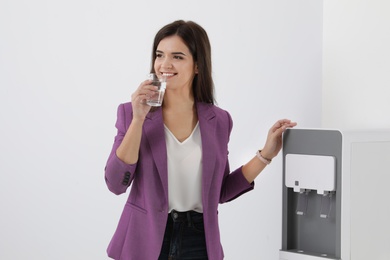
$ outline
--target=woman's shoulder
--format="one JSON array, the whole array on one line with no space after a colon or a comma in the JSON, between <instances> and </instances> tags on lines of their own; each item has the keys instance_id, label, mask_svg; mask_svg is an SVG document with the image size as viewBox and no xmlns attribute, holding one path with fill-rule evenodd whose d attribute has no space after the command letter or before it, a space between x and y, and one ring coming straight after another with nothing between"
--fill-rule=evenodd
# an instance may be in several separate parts
<instances>
[{"instance_id":1,"label":"woman's shoulder","mask_svg":"<svg viewBox=\"0 0 390 260\"><path fill-rule=\"evenodd\" d=\"M127 103L123 103L119 104L119 105L117 109L117 117L119 120L123 120L126 122L130 122L132 118L132 107L131 102L125 102Z\"/></svg>"},{"instance_id":2,"label":"woman's shoulder","mask_svg":"<svg viewBox=\"0 0 390 260\"><path fill-rule=\"evenodd\" d=\"M122 103L118 106L122 106L124 109L129 110L134 108L131 106L131 102L130 101L128 102Z\"/></svg>"},{"instance_id":3,"label":"woman's shoulder","mask_svg":"<svg viewBox=\"0 0 390 260\"><path fill-rule=\"evenodd\" d=\"M198 109L201 110L197 112L199 113L200 112L201 114L206 116L208 115L212 116L216 116L217 118L225 120L226 119L230 121L231 121L231 117L230 113L226 110L214 104L202 103L198 103Z\"/></svg>"},{"instance_id":4,"label":"woman's shoulder","mask_svg":"<svg viewBox=\"0 0 390 260\"><path fill-rule=\"evenodd\" d=\"M119 108L125 110L125 112L129 112L127 111L131 112L132 110L132 106L131 102L124 102L126 103L121 103L119 106Z\"/></svg>"},{"instance_id":5,"label":"woman's shoulder","mask_svg":"<svg viewBox=\"0 0 390 260\"><path fill-rule=\"evenodd\" d=\"M198 103L198 107L200 107L205 110L209 110L217 114L221 114L220 115L224 114L229 113L228 111L214 104L212 104L206 103L200 102Z\"/></svg>"}]
</instances>

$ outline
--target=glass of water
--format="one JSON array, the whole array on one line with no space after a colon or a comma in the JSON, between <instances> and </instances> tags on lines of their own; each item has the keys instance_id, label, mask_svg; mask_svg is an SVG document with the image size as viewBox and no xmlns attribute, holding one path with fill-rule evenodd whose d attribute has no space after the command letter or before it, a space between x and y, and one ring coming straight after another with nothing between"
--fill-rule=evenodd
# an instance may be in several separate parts
<instances>
[{"instance_id":1,"label":"glass of water","mask_svg":"<svg viewBox=\"0 0 390 260\"><path fill-rule=\"evenodd\" d=\"M166 78L165 76L161 76L160 78L154 73L150 73L148 77L150 77L147 79L152 80L151 86L152 85L157 86L158 88L154 93L154 94L149 97L146 101L146 103L150 106L161 106L162 104L163 99L166 87Z\"/></svg>"}]
</instances>

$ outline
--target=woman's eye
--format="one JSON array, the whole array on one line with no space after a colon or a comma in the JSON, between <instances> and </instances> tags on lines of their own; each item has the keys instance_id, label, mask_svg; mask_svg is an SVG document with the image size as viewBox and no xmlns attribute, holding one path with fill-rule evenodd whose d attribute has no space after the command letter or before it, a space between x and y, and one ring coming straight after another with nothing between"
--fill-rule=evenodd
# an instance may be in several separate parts
<instances>
[{"instance_id":1,"label":"woman's eye","mask_svg":"<svg viewBox=\"0 0 390 260\"><path fill-rule=\"evenodd\" d=\"M177 59L182 60L184 58L181 56L176 56L178 55L174 56L174 59Z\"/></svg>"},{"instance_id":2,"label":"woman's eye","mask_svg":"<svg viewBox=\"0 0 390 260\"><path fill-rule=\"evenodd\" d=\"M156 56L156 58L161 58L163 55L159 53L157 53Z\"/></svg>"}]
</instances>

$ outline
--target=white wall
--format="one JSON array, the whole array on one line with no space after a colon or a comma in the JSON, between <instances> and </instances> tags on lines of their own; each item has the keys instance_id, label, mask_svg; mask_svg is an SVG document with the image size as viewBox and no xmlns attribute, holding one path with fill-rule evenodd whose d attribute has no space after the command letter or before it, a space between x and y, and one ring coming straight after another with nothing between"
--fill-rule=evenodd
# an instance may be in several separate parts
<instances>
[{"instance_id":1,"label":"white wall","mask_svg":"<svg viewBox=\"0 0 390 260\"><path fill-rule=\"evenodd\" d=\"M324 30L323 51L323 82L322 127L346 130L370 130L383 129L390 130L390 101L390 47L390 2L386 0L325 0L324 5L323 26ZM386 190L368 183L378 180L382 183L389 183L388 167L383 169L384 162L374 163L368 159L364 166L351 163L351 167L358 165L351 174L356 178L351 178L351 226L351 236L345 244L348 248L343 250L347 256L351 255L352 259L368 259L366 255L370 255L370 259L389 259L389 249L382 245L382 241L389 241L380 237L388 235L387 227L382 227L381 216L386 214L370 209L376 222L372 222L357 210L356 204L362 205L362 201L354 188L359 187L375 187L375 191L384 191L383 195L375 193L376 199L385 196ZM359 149L359 145L365 148L369 145L376 149L364 149L365 154L373 154L379 158L385 158L388 154L378 154L378 147L386 147L386 142L372 142L362 141L355 144ZM371 168L369 176L364 175L364 168ZM364 240L370 243L369 247L362 246ZM375 231L380 235L371 235ZM358 236L356 230L360 231Z\"/></svg>"},{"instance_id":2,"label":"white wall","mask_svg":"<svg viewBox=\"0 0 390 260\"><path fill-rule=\"evenodd\" d=\"M95 1L79 0L55 1L1 0L0 5L0 208L0 259L107 259L105 250L118 221L126 196L115 196L106 189L103 177L103 169L115 135L116 108L119 103L128 101L131 94L148 71L152 38L160 27L176 19L194 20L205 27L212 41L214 73L219 105L231 112L235 123L230 145L231 165L233 169L247 161L264 142L267 130L275 120L285 116L297 121L301 127L319 127L321 122L322 8L322 1L305 0L243 1L199 1L188 3L184 1ZM221 230L226 259L277 259L281 236L281 160L279 156L258 179L255 190L235 201L220 207Z\"/></svg>"},{"instance_id":3,"label":"white wall","mask_svg":"<svg viewBox=\"0 0 390 260\"><path fill-rule=\"evenodd\" d=\"M390 119L389 115L390 107L390 79L389 75L390 69L390 2L386 0L325 0L324 5L324 35L323 58L323 102L322 125L325 127L343 129L365 129L390 128Z\"/></svg>"}]
</instances>

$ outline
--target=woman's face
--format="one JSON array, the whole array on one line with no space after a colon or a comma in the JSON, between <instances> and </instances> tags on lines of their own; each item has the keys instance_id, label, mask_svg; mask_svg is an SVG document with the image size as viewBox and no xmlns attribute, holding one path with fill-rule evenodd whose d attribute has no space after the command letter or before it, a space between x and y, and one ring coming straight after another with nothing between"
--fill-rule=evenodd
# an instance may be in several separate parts
<instances>
[{"instance_id":1,"label":"woman's face","mask_svg":"<svg viewBox=\"0 0 390 260\"><path fill-rule=\"evenodd\" d=\"M164 38L160 41L157 47L156 54L156 58L154 62L154 67L156 74L166 76L167 80L167 89L172 89L187 88L191 89L192 83L194 77L197 72L197 68L195 64L191 53L187 46L179 36L175 35Z\"/></svg>"}]
</instances>

